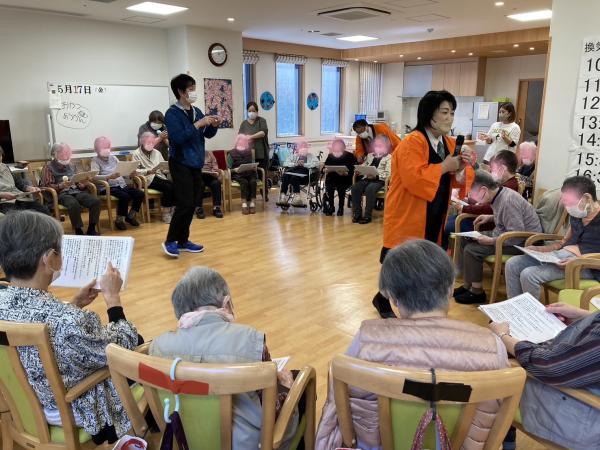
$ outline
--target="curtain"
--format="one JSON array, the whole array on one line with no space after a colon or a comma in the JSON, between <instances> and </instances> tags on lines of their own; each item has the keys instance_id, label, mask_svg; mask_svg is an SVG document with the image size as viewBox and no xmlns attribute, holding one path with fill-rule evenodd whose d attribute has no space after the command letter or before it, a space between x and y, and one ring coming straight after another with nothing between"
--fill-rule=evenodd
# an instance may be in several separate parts
<instances>
[{"instance_id":1,"label":"curtain","mask_svg":"<svg viewBox=\"0 0 600 450\"><path fill-rule=\"evenodd\" d=\"M359 94L359 112L368 115L374 115L380 110L382 83L382 64L376 63L367 63L361 62L359 66L359 85L360 89Z\"/></svg>"},{"instance_id":2,"label":"curtain","mask_svg":"<svg viewBox=\"0 0 600 450\"><path fill-rule=\"evenodd\" d=\"M278 63L287 63L301 65L305 65L307 62L307 58L306 56L298 55L276 54L275 57L275 62Z\"/></svg>"},{"instance_id":3,"label":"curtain","mask_svg":"<svg viewBox=\"0 0 600 450\"><path fill-rule=\"evenodd\" d=\"M243 51L243 63L246 64L255 64L259 61L259 57L258 53L254 51L244 50Z\"/></svg>"},{"instance_id":4,"label":"curtain","mask_svg":"<svg viewBox=\"0 0 600 450\"><path fill-rule=\"evenodd\" d=\"M323 58L322 61L322 65L327 66L332 66L345 68L348 67L348 63L349 62L340 60L328 59Z\"/></svg>"}]
</instances>

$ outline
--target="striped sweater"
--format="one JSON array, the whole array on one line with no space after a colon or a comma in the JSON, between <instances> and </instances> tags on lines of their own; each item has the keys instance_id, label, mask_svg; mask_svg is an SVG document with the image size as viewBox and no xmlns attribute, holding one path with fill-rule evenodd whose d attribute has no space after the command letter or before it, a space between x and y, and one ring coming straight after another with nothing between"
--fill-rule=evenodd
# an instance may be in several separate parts
<instances>
[{"instance_id":1,"label":"striped sweater","mask_svg":"<svg viewBox=\"0 0 600 450\"><path fill-rule=\"evenodd\" d=\"M521 365L528 373L544 383L556 386L575 388L584 388L600 393L600 312L596 312L571 324L552 340L539 344L523 341L516 344L515 355Z\"/></svg>"}]
</instances>

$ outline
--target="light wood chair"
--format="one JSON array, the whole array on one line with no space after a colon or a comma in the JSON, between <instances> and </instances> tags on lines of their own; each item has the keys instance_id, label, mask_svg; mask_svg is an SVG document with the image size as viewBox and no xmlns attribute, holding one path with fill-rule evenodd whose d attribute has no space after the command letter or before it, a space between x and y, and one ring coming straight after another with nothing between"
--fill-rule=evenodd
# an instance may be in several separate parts
<instances>
[{"instance_id":1,"label":"light wood chair","mask_svg":"<svg viewBox=\"0 0 600 450\"><path fill-rule=\"evenodd\" d=\"M223 179L223 185L227 184L227 197L228 201L227 208L229 212L231 212L232 196L232 192L234 189L240 191L240 184L232 179L231 160L229 156L230 150L225 150L225 158L227 162L227 170ZM262 197L262 210L264 211L266 207L266 175L263 168L257 167L257 192L260 192ZM252 149L252 161L255 161L254 153L254 149Z\"/></svg>"},{"instance_id":2,"label":"light wood chair","mask_svg":"<svg viewBox=\"0 0 600 450\"><path fill-rule=\"evenodd\" d=\"M0 321L0 414L3 449L7 450L12 449L15 443L22 447L40 450L79 450L96 448L89 434L76 426L70 404L87 391L110 376L108 369L103 369L89 376L67 391L60 375L50 342L47 326L43 324L30 324ZM30 346L37 348L47 378L55 399L60 415L62 426L51 426L47 423L42 406L28 381L26 373L22 365L17 347Z\"/></svg>"},{"instance_id":3,"label":"light wood chair","mask_svg":"<svg viewBox=\"0 0 600 450\"><path fill-rule=\"evenodd\" d=\"M377 395L379 418L379 431L383 450L399 450L410 449L417 425L422 415L429 407L430 402L404 392L412 382L420 383L425 391L434 392L431 372L424 370L409 370L357 359L344 355L336 355L331 364L331 376L333 384L337 418L343 438L343 447L353 447L357 445L350 404L349 387L354 387ZM526 379L526 373L521 367L514 367L495 371L463 372L436 371L436 386L445 383L464 385L471 391L468 400L457 401L441 400L437 402L437 409L445 424L452 443L452 448L461 448L479 404L491 400L503 400L484 446L484 450L497 450L501 445L515 415ZM435 448L435 434L427 432L425 444L425 448Z\"/></svg>"},{"instance_id":4,"label":"light wood chair","mask_svg":"<svg viewBox=\"0 0 600 450\"><path fill-rule=\"evenodd\" d=\"M385 181L383 186L376 194L376 199L385 201L389 185L390 177L388 177ZM347 191L348 203L349 208L351 206L351 202L352 194L351 189ZM352 184L353 186L356 182L359 176L357 172L355 171L352 178ZM361 196L361 200L362 202L362 198Z\"/></svg>"},{"instance_id":5,"label":"light wood chair","mask_svg":"<svg viewBox=\"0 0 600 450\"><path fill-rule=\"evenodd\" d=\"M172 391L177 390L180 394L180 413L190 448L201 448L207 450L231 450L232 438L232 395L254 391L262 391L262 421L260 449L265 450L277 449L281 444L287 427L302 396L306 398L306 413L299 426L295 438L304 437L305 449L314 449L316 402L316 373L312 367L306 366L296 379L284 403L277 420L275 420L275 405L277 393L277 379L276 366L273 362L229 365L180 362L176 367L175 374L176 383L170 384L171 360L130 351L110 343L106 350L112 379L130 419L135 433L141 436L148 426L136 407L126 380L133 380L144 386L144 394L161 431L165 430L164 411L162 401L168 397L174 406ZM145 372L153 374L151 382Z\"/></svg>"}]
</instances>

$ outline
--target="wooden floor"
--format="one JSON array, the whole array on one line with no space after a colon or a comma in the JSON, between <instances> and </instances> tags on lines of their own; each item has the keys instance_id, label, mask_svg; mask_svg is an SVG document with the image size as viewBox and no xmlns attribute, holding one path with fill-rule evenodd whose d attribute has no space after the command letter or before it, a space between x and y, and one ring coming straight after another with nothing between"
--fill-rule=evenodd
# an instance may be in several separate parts
<instances>
[{"instance_id":1,"label":"wooden floor","mask_svg":"<svg viewBox=\"0 0 600 450\"><path fill-rule=\"evenodd\" d=\"M380 250L382 242L382 214L376 211L374 221L367 225L352 224L349 210L344 217L328 217L302 209L285 213L276 208L273 201L268 203L266 212L262 213L259 205L257 215L242 216L239 202L234 202L234 211L221 220L209 215L205 220L194 219L190 239L205 246L204 254L183 254L176 260L163 255L161 244L168 228L155 217L154 222L123 233L136 239L128 286L122 297L125 313L147 340L177 326L169 298L177 281L191 266L204 265L218 270L229 283L238 322L250 325L266 333L268 347L273 357L291 355L288 367L297 369L308 363L316 368L318 375L318 416L325 399L328 363L335 354L345 351L362 320L378 317L370 302L377 289ZM450 316L484 325L488 322L475 306L451 304ZM105 305L100 297L89 308L97 312L106 322ZM543 449L523 436L519 436L519 449ZM72 296L73 290L53 289L54 293L63 299ZM67 220L66 231L71 230Z\"/></svg>"}]
</instances>

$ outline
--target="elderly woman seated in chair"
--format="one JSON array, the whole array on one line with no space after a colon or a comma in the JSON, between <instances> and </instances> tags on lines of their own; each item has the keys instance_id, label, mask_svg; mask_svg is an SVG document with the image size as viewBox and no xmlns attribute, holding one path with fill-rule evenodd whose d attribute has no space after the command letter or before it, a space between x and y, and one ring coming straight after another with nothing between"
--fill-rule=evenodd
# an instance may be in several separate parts
<instances>
[{"instance_id":1,"label":"elderly woman seated in chair","mask_svg":"<svg viewBox=\"0 0 600 450\"><path fill-rule=\"evenodd\" d=\"M520 341L511 336L511 330L507 323L491 323L490 327L502 340L510 354L515 356L521 366L531 375L526 383L520 405L522 424L526 431L565 447L575 449L588 449L597 448L600 441L600 410L580 401L557 389L559 387L585 390L600 397L600 312L592 312L561 303L556 303L546 307L546 311L555 315L568 326L554 338L538 344L526 341Z\"/></svg>"},{"instance_id":2,"label":"elderly woman seated in chair","mask_svg":"<svg viewBox=\"0 0 600 450\"><path fill-rule=\"evenodd\" d=\"M72 150L66 143L55 143L51 150L53 159L43 166L40 185L54 189L58 195L58 203L66 208L75 234L80 235L84 235L81 213L82 208L88 208L89 212L89 222L87 232L88 235L98 235L97 228L100 216L101 201L94 195L90 194L87 190L87 185L90 180L74 182L71 180L78 170L76 166L72 161Z\"/></svg>"},{"instance_id":3,"label":"elderly woman seated in chair","mask_svg":"<svg viewBox=\"0 0 600 450\"><path fill-rule=\"evenodd\" d=\"M69 301L63 302L48 292L49 285L60 272L62 264L61 245L63 231L60 223L53 218L34 211L10 212L0 223L0 265L10 282L10 287L0 291L0 320L25 323L43 323L47 325L58 368L67 390L72 388L83 379L107 365L104 349L111 342L132 350L140 342L136 328L125 317L119 296L122 280L118 271L110 266L99 281L102 294L106 303L108 324L103 325L98 314L84 309L98 296L94 279ZM107 380L100 383L72 402L72 407L75 423L89 433L96 445L106 441L113 442L130 429L129 420L111 381ZM28 376L28 380L40 401L50 425L60 425L60 416L41 362L38 352L30 347L21 347L19 351L22 364Z\"/></svg>"},{"instance_id":4,"label":"elderly woman seated in chair","mask_svg":"<svg viewBox=\"0 0 600 450\"><path fill-rule=\"evenodd\" d=\"M177 284L172 296L172 301L175 315L178 320L178 330L160 335L152 341L148 354L166 358L180 357L186 361L225 364L259 362L272 360L266 345L265 334L249 326L236 323L230 290L226 282L218 272L206 267L192 267ZM260 440L261 419L262 421L260 399L256 391L243 394L235 395L233 403L233 430L232 449L258 448ZM287 392L293 383L293 375L289 370L278 371L280 386L277 407L278 412ZM295 416L288 429L284 441L288 441L294 434L298 424L298 417ZM284 443L281 448L288 448Z\"/></svg>"},{"instance_id":5,"label":"elderly woman seated in chair","mask_svg":"<svg viewBox=\"0 0 600 450\"><path fill-rule=\"evenodd\" d=\"M447 254L438 246L426 240L413 240L396 247L388 253L382 265L379 282L380 292L390 300L391 304L397 307L400 318L367 320L363 321L346 354L364 360L413 369L434 369L459 371L476 371L501 369L508 366L506 350L500 339L487 329L465 321L459 321L447 318L450 299L455 278L453 265ZM352 413L357 434L357 449L381 449L379 430L377 398L370 393L354 389L350 391ZM343 442L337 420L331 384L317 433L316 450L339 448ZM498 404L487 402L479 406L463 447L466 450L479 449L489 433Z\"/></svg>"},{"instance_id":6,"label":"elderly woman seated in chair","mask_svg":"<svg viewBox=\"0 0 600 450\"><path fill-rule=\"evenodd\" d=\"M292 205L300 207L305 206L305 204L300 193L301 187L306 185L318 174L319 160L316 156L309 151L309 143L305 140L301 140L297 145L296 150L288 157L284 163L285 171L282 177L282 181L279 199L277 203L278 206L284 206L289 205L289 199L293 197ZM289 195L290 185L293 193L290 197Z\"/></svg>"}]
</instances>

